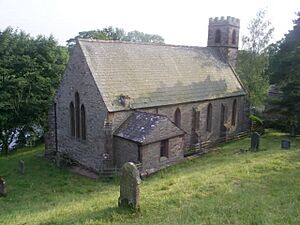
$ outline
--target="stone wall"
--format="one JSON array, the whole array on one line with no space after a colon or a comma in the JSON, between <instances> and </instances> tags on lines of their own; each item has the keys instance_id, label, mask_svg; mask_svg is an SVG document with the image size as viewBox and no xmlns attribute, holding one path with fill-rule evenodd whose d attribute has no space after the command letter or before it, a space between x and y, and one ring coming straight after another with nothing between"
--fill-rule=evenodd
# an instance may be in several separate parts
<instances>
[{"instance_id":1,"label":"stone wall","mask_svg":"<svg viewBox=\"0 0 300 225\"><path fill-rule=\"evenodd\" d=\"M100 94L81 51L80 47L76 45L73 50L70 61L66 68L64 76L54 100L56 104L57 126L57 140L58 152L66 154L73 160L88 168L97 171L100 169L103 153L105 153L105 145L104 122L107 115L107 110ZM84 104L86 113L86 128L87 136L85 140L71 136L70 121L70 114L69 107L71 101L75 101L74 97L76 92L78 92L80 97L80 104ZM50 117L50 128L53 129L53 116L52 119ZM50 134L54 132L53 130L50 130Z\"/></svg>"},{"instance_id":2,"label":"stone wall","mask_svg":"<svg viewBox=\"0 0 300 225\"><path fill-rule=\"evenodd\" d=\"M182 143L183 137L181 136L169 139L169 146L168 157L160 157L160 146L161 142L157 142L142 146L141 148L142 164L142 174L149 174L154 172L165 166L171 165L179 161L184 158L183 149L183 141Z\"/></svg>"},{"instance_id":3,"label":"stone wall","mask_svg":"<svg viewBox=\"0 0 300 225\"><path fill-rule=\"evenodd\" d=\"M176 163L184 157L183 152L182 144L183 144L182 140L182 136L169 139L169 146L168 157L160 157L160 142L151 143L146 145L138 145L137 143L118 137L114 137L115 157L116 167L121 168L124 163L128 162L141 163L142 166L140 171L144 174L149 174L154 172L158 170L162 167ZM140 150L141 161L138 160L139 148Z\"/></svg>"},{"instance_id":4,"label":"stone wall","mask_svg":"<svg viewBox=\"0 0 300 225\"><path fill-rule=\"evenodd\" d=\"M56 148L56 133L55 128L56 130L55 113L54 115L55 104L52 104L52 105L48 113L48 130L45 135L45 157L49 159L53 159L55 157L57 149Z\"/></svg>"},{"instance_id":5,"label":"stone wall","mask_svg":"<svg viewBox=\"0 0 300 225\"><path fill-rule=\"evenodd\" d=\"M226 121L231 124L232 114L232 108L234 100L238 101L237 102L237 113L235 126L230 127L228 134L229 136L233 136L239 133L248 129L249 122L247 116L248 108L245 96L239 96L233 97L226 98L207 101L203 101L194 103L190 103L168 106L162 106L158 108L152 108L138 109L141 111L152 113L158 112L159 114L167 116L170 120L174 122L174 115L177 108L179 108L181 112L181 128L187 133L184 137L184 143L183 147L186 151L192 145L191 141L193 133L192 128L193 108L200 112L200 118L199 129L195 131L198 137L199 142L213 141L218 141L221 137L220 127L221 125L221 105L223 104L225 107L225 115ZM207 122L207 107L210 102L212 105L212 128L211 132L207 132L206 126ZM126 114L129 112L117 112L114 114L120 114L115 116L121 118L126 116L121 114Z\"/></svg>"},{"instance_id":6,"label":"stone wall","mask_svg":"<svg viewBox=\"0 0 300 225\"><path fill-rule=\"evenodd\" d=\"M123 139L118 137L114 137L114 141L115 157L115 162L117 167L120 168L122 167L124 163L129 162L139 163L138 162L138 144L134 142Z\"/></svg>"}]
</instances>

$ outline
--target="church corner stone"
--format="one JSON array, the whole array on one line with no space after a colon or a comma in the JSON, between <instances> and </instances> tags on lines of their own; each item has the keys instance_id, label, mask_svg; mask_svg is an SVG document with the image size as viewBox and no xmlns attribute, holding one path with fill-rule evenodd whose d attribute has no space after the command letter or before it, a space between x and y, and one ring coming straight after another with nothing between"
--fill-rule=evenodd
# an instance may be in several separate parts
<instances>
[{"instance_id":1,"label":"church corner stone","mask_svg":"<svg viewBox=\"0 0 300 225\"><path fill-rule=\"evenodd\" d=\"M139 186L141 182L140 175L139 171L134 163L130 162L126 162L122 167L121 173L120 188L120 196L118 200L118 206L121 207L127 207L135 210L139 210L140 209L140 205L139 203L140 199Z\"/></svg>"}]
</instances>

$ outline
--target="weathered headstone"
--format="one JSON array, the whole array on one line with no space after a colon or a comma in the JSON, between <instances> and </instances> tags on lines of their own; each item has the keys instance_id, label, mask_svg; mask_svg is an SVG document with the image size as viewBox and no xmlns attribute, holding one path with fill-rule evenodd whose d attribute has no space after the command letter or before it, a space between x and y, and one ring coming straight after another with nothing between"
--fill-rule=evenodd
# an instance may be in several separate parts
<instances>
[{"instance_id":1,"label":"weathered headstone","mask_svg":"<svg viewBox=\"0 0 300 225\"><path fill-rule=\"evenodd\" d=\"M5 180L1 177L0 178L0 197L2 197L6 196L7 192L6 191L6 184Z\"/></svg>"},{"instance_id":2,"label":"weathered headstone","mask_svg":"<svg viewBox=\"0 0 300 225\"><path fill-rule=\"evenodd\" d=\"M289 140L282 140L281 143L281 148L284 149L290 149L291 143Z\"/></svg>"},{"instance_id":3,"label":"weathered headstone","mask_svg":"<svg viewBox=\"0 0 300 225\"><path fill-rule=\"evenodd\" d=\"M296 126L294 125L291 126L290 135L292 137L296 137Z\"/></svg>"},{"instance_id":4,"label":"weathered headstone","mask_svg":"<svg viewBox=\"0 0 300 225\"><path fill-rule=\"evenodd\" d=\"M23 160L19 160L18 165L19 172L22 174L25 174L25 162Z\"/></svg>"},{"instance_id":5,"label":"weathered headstone","mask_svg":"<svg viewBox=\"0 0 300 225\"><path fill-rule=\"evenodd\" d=\"M138 210L139 208L139 186L141 182L139 171L135 165L135 164L131 162L128 162L123 165L121 172L120 189L120 196L118 202L118 206L121 207L128 207L132 209Z\"/></svg>"},{"instance_id":6,"label":"weathered headstone","mask_svg":"<svg viewBox=\"0 0 300 225\"><path fill-rule=\"evenodd\" d=\"M256 132L254 132L251 136L251 150L257 150L259 149L260 141L260 135Z\"/></svg>"},{"instance_id":7,"label":"weathered headstone","mask_svg":"<svg viewBox=\"0 0 300 225\"><path fill-rule=\"evenodd\" d=\"M58 168L61 168L62 163L62 159L61 154L60 152L57 152L55 156L55 163Z\"/></svg>"}]
</instances>

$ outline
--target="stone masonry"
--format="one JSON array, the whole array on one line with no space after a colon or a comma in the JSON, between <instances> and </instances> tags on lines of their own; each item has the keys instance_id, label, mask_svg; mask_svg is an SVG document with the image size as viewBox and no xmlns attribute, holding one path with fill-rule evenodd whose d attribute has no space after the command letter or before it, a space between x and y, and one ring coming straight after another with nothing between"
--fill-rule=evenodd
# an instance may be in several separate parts
<instances>
[{"instance_id":1,"label":"stone masonry","mask_svg":"<svg viewBox=\"0 0 300 225\"><path fill-rule=\"evenodd\" d=\"M209 19L208 47L198 47L167 45L141 44L107 41L85 40L78 40L73 50L63 78L53 101L53 105L49 113L49 131L46 136L46 149L45 156L53 159L58 154L88 169L98 172L103 169L104 156L111 160L108 166L121 168L124 163L130 161L140 164L141 172L146 174L154 172L165 166L173 164L183 159L188 150L196 144L208 142L215 143L224 139L222 127L229 124L226 137L232 137L248 129L248 107L246 92L235 72L234 68L237 58L240 22L235 17ZM150 119L161 118L157 121L162 124L168 122L170 128L159 127L151 133L151 142L144 143L120 137L116 133L132 115L137 112L154 114ZM84 106L85 112L86 138L72 134L71 117L71 104L75 103L75 93L78 93L80 106ZM168 134L168 157L161 157L160 150L167 129L177 135ZM207 110L210 103L212 107L212 124L211 131L207 131ZM232 122L234 100L237 104L235 123ZM176 124L175 117L176 110L180 112L180 125ZM195 129L195 112L199 117L199 122ZM175 133L176 129L181 130L183 134ZM169 118L164 122L163 117Z\"/></svg>"}]
</instances>

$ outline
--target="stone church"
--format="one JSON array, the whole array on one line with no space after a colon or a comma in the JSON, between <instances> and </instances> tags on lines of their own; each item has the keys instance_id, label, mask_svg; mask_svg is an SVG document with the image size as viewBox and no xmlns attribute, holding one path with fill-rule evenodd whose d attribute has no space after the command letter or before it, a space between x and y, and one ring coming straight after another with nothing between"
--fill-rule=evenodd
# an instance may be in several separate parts
<instances>
[{"instance_id":1,"label":"stone church","mask_svg":"<svg viewBox=\"0 0 300 225\"><path fill-rule=\"evenodd\" d=\"M158 44L132 43L128 42L78 39L71 56L59 88L54 99L53 107L49 115L49 130L46 142L46 157L52 157L59 154L86 168L99 173L114 167L120 168L125 162L130 161L137 164L142 174L149 174L181 160L188 154L201 152L203 147L212 144L234 137L248 128L246 92L234 69L236 64L238 49L240 20L232 17L209 18L207 47L199 47Z\"/></svg>"}]
</instances>

